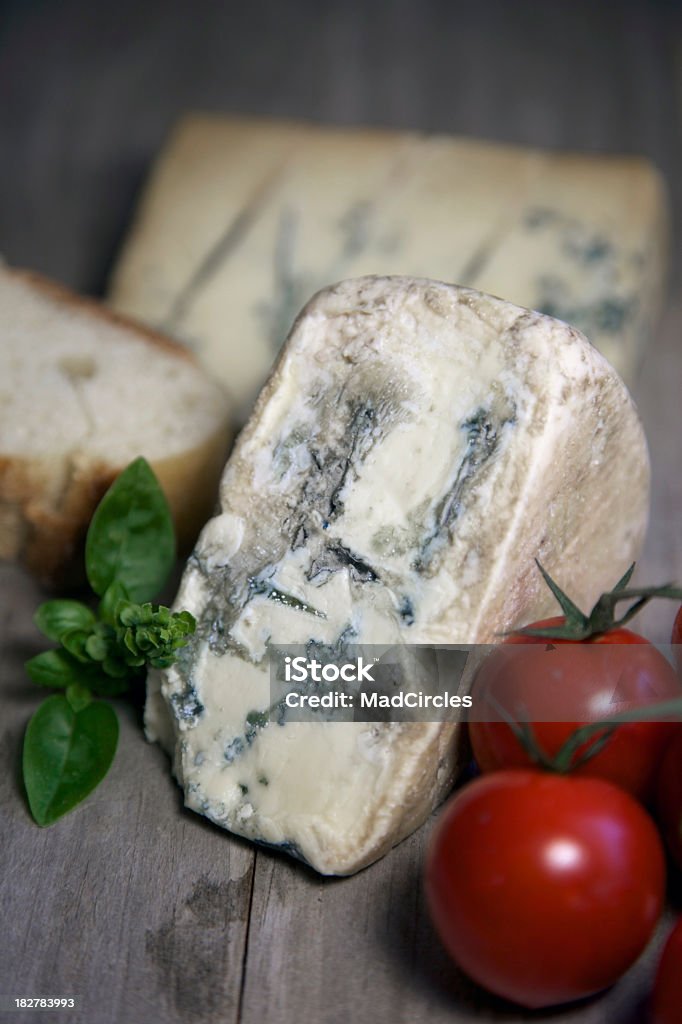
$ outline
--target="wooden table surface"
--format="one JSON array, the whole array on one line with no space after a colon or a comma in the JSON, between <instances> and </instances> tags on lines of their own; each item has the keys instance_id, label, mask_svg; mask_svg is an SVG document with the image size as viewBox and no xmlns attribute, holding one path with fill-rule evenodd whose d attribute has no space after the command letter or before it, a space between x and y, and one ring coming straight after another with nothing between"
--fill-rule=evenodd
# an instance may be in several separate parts
<instances>
[{"instance_id":1,"label":"wooden table surface","mask_svg":"<svg viewBox=\"0 0 682 1024\"><path fill-rule=\"evenodd\" d=\"M0 7L0 249L11 262L36 267L84 291L101 292L149 162L178 113L197 108L446 131L552 147L645 153L657 162L670 181L675 262L666 317L650 348L635 395L651 445L654 479L651 527L637 578L651 582L682 575L680 401L682 386L682 298L680 278L682 39L678 6L668 3L420 2L410 0L221 4L206 0L103 4L6 0ZM171 1024L182 1021L254 1024L393 1024L550 1020L556 1024L629 1024L638 1020L658 943L607 996L551 1015L523 1013L482 994L449 964L427 920L421 888L421 870L429 823L377 864L349 880L324 880L283 857L256 850L185 810L163 754L143 741L138 711L121 706L121 743L112 773L86 804L51 829L39 830L28 817L18 770L23 727L40 697L22 672L23 661L42 647L30 617L42 596L36 585L16 567L0 566L0 996L76 995L78 1012L0 1015L0 1019ZM649 612L643 621L655 638L668 639L672 609Z\"/></svg>"}]
</instances>

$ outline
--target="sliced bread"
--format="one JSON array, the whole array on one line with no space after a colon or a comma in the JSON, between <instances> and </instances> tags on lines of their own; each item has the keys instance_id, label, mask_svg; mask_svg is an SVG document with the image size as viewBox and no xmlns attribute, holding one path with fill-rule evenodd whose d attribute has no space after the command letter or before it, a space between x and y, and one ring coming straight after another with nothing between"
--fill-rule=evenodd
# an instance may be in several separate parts
<instances>
[{"instance_id":1,"label":"sliced bread","mask_svg":"<svg viewBox=\"0 0 682 1024\"><path fill-rule=\"evenodd\" d=\"M120 470L137 455L144 455L152 465L170 501L181 547L188 547L214 504L218 478L228 449L230 409L222 388L207 378L186 349L36 274L0 266L0 558L21 561L44 582L58 582L70 567L97 502Z\"/></svg>"}]
</instances>

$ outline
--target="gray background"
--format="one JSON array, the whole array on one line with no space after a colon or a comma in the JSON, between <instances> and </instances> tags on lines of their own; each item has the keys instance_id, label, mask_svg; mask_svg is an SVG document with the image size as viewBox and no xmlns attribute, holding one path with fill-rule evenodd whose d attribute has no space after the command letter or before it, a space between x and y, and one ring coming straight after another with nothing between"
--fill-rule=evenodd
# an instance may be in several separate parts
<instances>
[{"instance_id":1,"label":"gray background","mask_svg":"<svg viewBox=\"0 0 682 1024\"><path fill-rule=\"evenodd\" d=\"M646 154L666 173L672 193L675 266L664 323L652 343L636 393L652 450L654 481L652 523L639 577L650 582L682 575L681 482L679 449L682 315L680 292L682 38L679 7L668 2L434 1L210 3L7 0L0 4L0 249L11 262L36 268L86 292L101 294L150 162L178 114L196 108L442 131L558 148ZM141 741L138 710L123 707L121 744L112 773L86 805L51 830L38 830L28 818L17 773L22 730L38 699L21 666L42 644L30 620L41 593L20 569L0 566L0 995L79 995L79 1013L0 1018L138 1024L185 1021L257 1024L397 1024L549 1020L563 1024L630 1024L639 1019L658 943L609 995L576 1008L530 1016L483 995L450 965L428 923L419 882L429 824L373 867L348 881L323 880L283 858L254 849L183 810L163 753ZM672 609L662 609L645 619L655 638L668 639Z\"/></svg>"}]
</instances>

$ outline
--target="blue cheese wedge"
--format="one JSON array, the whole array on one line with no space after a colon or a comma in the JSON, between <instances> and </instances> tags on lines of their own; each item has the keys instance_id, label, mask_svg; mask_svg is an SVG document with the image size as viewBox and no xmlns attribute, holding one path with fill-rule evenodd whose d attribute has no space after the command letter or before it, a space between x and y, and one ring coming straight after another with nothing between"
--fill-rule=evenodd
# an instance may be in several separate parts
<instances>
[{"instance_id":1,"label":"blue cheese wedge","mask_svg":"<svg viewBox=\"0 0 682 1024\"><path fill-rule=\"evenodd\" d=\"M432 644L493 642L498 634L552 609L552 601L535 567L535 557L585 606L616 580L638 554L647 519L649 468L645 439L629 394L614 370L577 331L557 320L472 290L420 279L368 277L344 282L317 294L301 314L224 471L219 514L206 525L186 569L176 603L197 616L198 633L176 666L149 676L146 732L169 750L189 807L236 834L292 852L322 873L348 874L372 862L420 824L452 785L458 757L456 727L449 723L269 722L268 644Z\"/></svg>"},{"instance_id":2,"label":"blue cheese wedge","mask_svg":"<svg viewBox=\"0 0 682 1024\"><path fill-rule=\"evenodd\" d=\"M315 291L338 280L368 274L411 274L469 285L565 320L583 332L631 384L659 310L666 263L666 202L660 175L643 159L554 154L458 138L321 127L250 119L192 116L181 122L159 159L111 285L110 299L116 308L164 330L192 347L227 390L244 420L299 309Z\"/></svg>"}]
</instances>

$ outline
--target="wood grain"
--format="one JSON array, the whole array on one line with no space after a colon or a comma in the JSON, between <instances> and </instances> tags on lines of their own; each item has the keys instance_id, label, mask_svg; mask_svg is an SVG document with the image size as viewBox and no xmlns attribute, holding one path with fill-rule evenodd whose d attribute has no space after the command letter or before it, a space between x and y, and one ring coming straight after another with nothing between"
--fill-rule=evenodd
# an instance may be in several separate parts
<instances>
[{"instance_id":1,"label":"wood grain","mask_svg":"<svg viewBox=\"0 0 682 1024\"><path fill-rule=\"evenodd\" d=\"M179 1020L232 1024L237 1018L254 860L253 850L243 842L228 841L199 817L183 812L180 792L169 777L167 757L142 741L140 709L118 704L121 738L112 772L83 807L51 829L38 830L29 816L19 779L20 748L24 725L37 703L35 690L27 683L21 664L44 646L30 619L42 595L28 578L7 565L0 570L2 645L0 692L2 696L0 803L3 812L0 848L3 926L0 935L0 994L80 995L86 1020L160 1022ZM55 1012L50 1019L69 1021L74 1016Z\"/></svg>"},{"instance_id":2,"label":"wood grain","mask_svg":"<svg viewBox=\"0 0 682 1024\"><path fill-rule=\"evenodd\" d=\"M95 5L78 0L55 4L6 0L0 13L0 248L11 261L35 267L87 292L101 292L145 170L176 116L190 107L462 133L534 145L643 153L658 162L672 185L675 238L682 223L680 124L682 53L677 5L661 2L538 4L535 0L462 2L397 0L228 4L172 0ZM79 1013L0 1015L1 1020L142 1024L216 1021L249 1024L356 1024L523 1021L531 1017L485 997L449 965L425 917L420 881L428 824L378 864L348 880L324 880L283 858L253 849L183 810L164 755L141 739L138 710L121 707L121 745L111 775L87 803L52 829L40 830L29 820L17 771L22 729L40 697L25 679L21 663L41 645L30 618L42 594L16 567L0 570L0 995L80 995ZM680 432L682 305L679 287L682 250L676 240L670 308L646 362L637 394L652 450L654 481L651 530L638 576L649 581L682 575ZM531 1018L563 1024L635 1024L656 945L611 993L584 1006ZM665 639L672 610L648 611L647 627Z\"/></svg>"}]
</instances>

